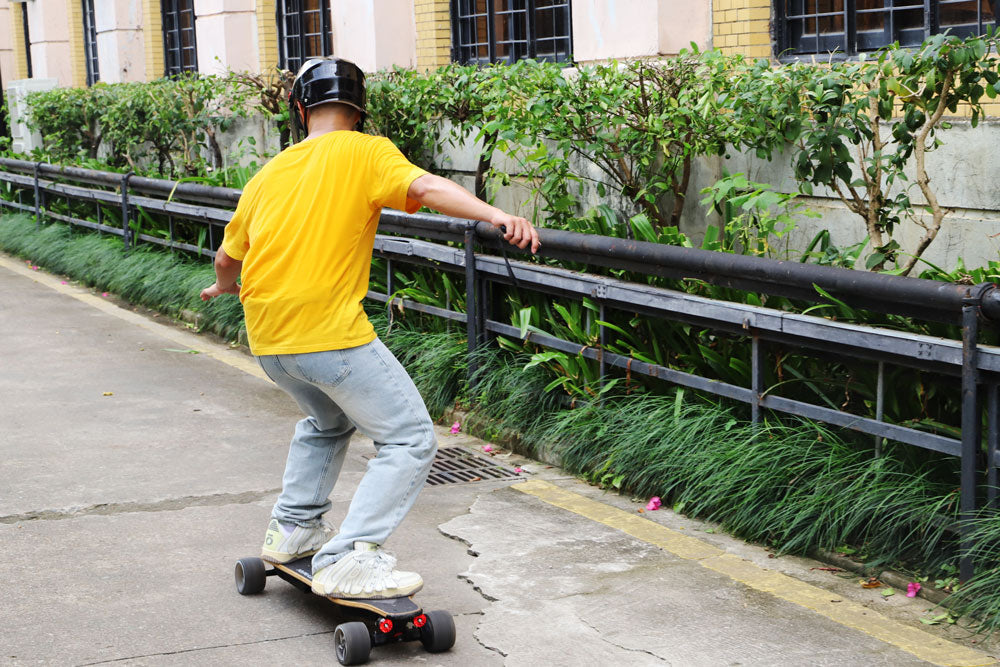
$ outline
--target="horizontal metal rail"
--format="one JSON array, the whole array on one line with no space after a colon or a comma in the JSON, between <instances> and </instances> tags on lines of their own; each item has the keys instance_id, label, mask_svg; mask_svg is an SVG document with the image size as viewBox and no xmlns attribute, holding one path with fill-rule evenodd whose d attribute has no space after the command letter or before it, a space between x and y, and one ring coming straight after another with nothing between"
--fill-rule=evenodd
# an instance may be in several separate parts
<instances>
[{"instance_id":1,"label":"horizontal metal rail","mask_svg":"<svg viewBox=\"0 0 1000 667\"><path fill-rule=\"evenodd\" d=\"M968 292L967 286L913 278L724 253L558 230L541 230L545 256L588 265L628 270L643 274L677 278L692 278L723 286L816 302L817 286L850 304L874 311L958 323L963 302ZM236 189L131 176L128 186L136 192L198 202L221 208L234 207L241 193ZM383 229L390 229L398 225L409 235L461 242L466 223L462 220L427 214L408 215L395 211L384 211L382 218ZM0 170L64 180L73 180L111 187L120 187L122 174L4 158L0 158ZM992 288L982 295L978 306L988 319L1000 319L1000 292ZM485 241L496 237L492 227L482 222L476 229L476 236Z\"/></svg>"},{"instance_id":2,"label":"horizontal metal rail","mask_svg":"<svg viewBox=\"0 0 1000 667\"><path fill-rule=\"evenodd\" d=\"M373 252L387 261L387 293L369 291L367 297L399 309L407 309L464 324L468 334L470 378L475 378L475 351L493 334L588 358L600 365L602 380L611 368L656 379L750 405L753 421L760 421L762 409L821 421L876 437L877 452L885 438L962 459L962 516L967 519L975 513L981 465L985 461L988 504L996 505L1000 462L1000 349L977 343L979 320L1000 317L1000 292L991 285L969 286L749 257L547 229L540 230L543 258L567 261L570 267L602 267L667 278L692 278L732 288L819 302L818 287L853 305L879 312L901 314L962 325L963 341L908 333L715 299L545 263L508 260L499 231L485 223L428 214L409 215L385 209ZM212 256L240 191L0 158L0 182L33 199L33 205L0 199L2 206L121 236L127 249L140 241ZM513 285L518 289L579 300L586 298L599 305L603 323L606 309L686 323L747 339L751 346L752 386L744 387L643 360L607 348L608 329L600 323L597 345L585 345L537 331L525 331L492 317L490 295L492 285ZM869 361L878 367L877 411L874 419L784 396L770 395L763 383L767 344L790 346L816 356ZM963 403L961 439L883 421L884 364L891 364L961 378ZM465 313L399 297L394 290L393 267L396 262L464 275L466 294ZM142 233L130 213L137 208L207 226L209 243L202 248L175 238L171 221L169 239ZM53 196L95 204L99 222L77 218L51 210L44 200ZM102 207L120 208L121 226L114 226L101 219ZM986 394L986 444L982 447L980 393ZM971 575L971 561L962 559L962 578ZM484 251L504 249L501 257Z\"/></svg>"}]
</instances>

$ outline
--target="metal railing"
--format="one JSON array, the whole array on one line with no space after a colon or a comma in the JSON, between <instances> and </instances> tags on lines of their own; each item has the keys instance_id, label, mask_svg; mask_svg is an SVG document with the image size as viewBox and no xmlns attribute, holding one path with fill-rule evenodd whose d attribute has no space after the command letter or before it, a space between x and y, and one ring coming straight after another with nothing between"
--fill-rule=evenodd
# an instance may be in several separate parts
<instances>
[{"instance_id":1,"label":"metal railing","mask_svg":"<svg viewBox=\"0 0 1000 667\"><path fill-rule=\"evenodd\" d=\"M961 517L970 519L977 510L984 481L986 505L997 506L1000 428L1000 348L978 343L981 323L1000 320L1000 291L992 284L970 286L714 252L549 229L541 230L541 257L656 276L695 278L720 286L817 302L816 286L853 307L960 325L962 341L843 322L769 308L706 298L679 291L528 261L508 260L499 232L486 223L428 214L409 215L385 209L375 241L375 254L387 260L386 293L368 291L370 299L466 324L471 375L476 372L474 352L493 335L507 336L596 361L603 379L611 368L658 378L674 384L748 404L754 423L768 410L813 419L874 436L877 454L883 438L961 458ZM0 158L0 180L15 190L18 201L0 200L0 205L33 213L39 222L45 217L122 236L126 249L144 241L212 257L240 191ZM498 319L490 295L493 284L555 296L594 300L602 323L610 309L688 323L750 340L751 380L748 388L607 351L607 328L601 323L596 347L521 329ZM869 362L877 367L876 410L873 418L766 392L764 377L768 345L790 346L818 357L836 356ZM961 438L954 438L883 421L886 364L907 367L961 378ZM465 276L466 312L396 298L394 273L394 263L433 267ZM133 232L132 217L138 207L208 226L210 242L203 248L174 239ZM121 221L116 226L52 212L45 201L53 196L92 203L121 208ZM961 577L972 577L971 558L961 558ZM963 553L971 546L963 535L960 546ZM983 416L987 425L984 450L982 428Z\"/></svg>"}]
</instances>

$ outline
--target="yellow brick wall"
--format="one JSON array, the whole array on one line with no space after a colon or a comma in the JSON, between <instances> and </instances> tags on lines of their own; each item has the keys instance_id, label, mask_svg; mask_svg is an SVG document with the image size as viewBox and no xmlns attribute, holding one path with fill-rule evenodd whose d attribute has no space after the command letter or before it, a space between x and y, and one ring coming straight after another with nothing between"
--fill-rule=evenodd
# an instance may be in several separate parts
<instances>
[{"instance_id":1,"label":"yellow brick wall","mask_svg":"<svg viewBox=\"0 0 1000 667\"><path fill-rule=\"evenodd\" d=\"M265 73L278 65L279 56L278 45L278 37L276 21L276 5L275 0L256 0L256 13L260 70Z\"/></svg>"},{"instance_id":2,"label":"yellow brick wall","mask_svg":"<svg viewBox=\"0 0 1000 667\"><path fill-rule=\"evenodd\" d=\"M448 0L414 0L414 9L416 29L416 62L418 70L432 70L451 62L451 25L449 5Z\"/></svg>"},{"instance_id":3,"label":"yellow brick wall","mask_svg":"<svg viewBox=\"0 0 1000 667\"><path fill-rule=\"evenodd\" d=\"M28 78L28 73L22 17L23 7L21 2L11 2L10 7L10 14L12 31L13 47L15 61L16 75L18 79L24 79Z\"/></svg>"},{"instance_id":4,"label":"yellow brick wall","mask_svg":"<svg viewBox=\"0 0 1000 667\"><path fill-rule=\"evenodd\" d=\"M713 45L724 53L731 54L740 54L750 57L768 57L772 55L771 20L771 0L715 0L713 4Z\"/></svg>"},{"instance_id":5,"label":"yellow brick wall","mask_svg":"<svg viewBox=\"0 0 1000 667\"><path fill-rule=\"evenodd\" d=\"M68 13L67 17L69 34L69 41L71 57L72 86L77 87L86 87L86 61L83 33L82 3L77 0L71 0L68 4Z\"/></svg>"},{"instance_id":6,"label":"yellow brick wall","mask_svg":"<svg viewBox=\"0 0 1000 667\"><path fill-rule=\"evenodd\" d=\"M146 81L162 78L165 73L161 0L143 0L143 29L146 75Z\"/></svg>"}]
</instances>

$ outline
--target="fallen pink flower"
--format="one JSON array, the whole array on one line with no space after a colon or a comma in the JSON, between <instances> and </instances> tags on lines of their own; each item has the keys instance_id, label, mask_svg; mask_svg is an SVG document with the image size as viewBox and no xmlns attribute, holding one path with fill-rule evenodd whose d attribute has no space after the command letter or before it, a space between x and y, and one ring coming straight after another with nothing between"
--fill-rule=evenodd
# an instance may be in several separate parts
<instances>
[{"instance_id":1,"label":"fallen pink flower","mask_svg":"<svg viewBox=\"0 0 1000 667\"><path fill-rule=\"evenodd\" d=\"M102 295L102 297L108 297L109 295L109 293L107 292L103 292Z\"/></svg>"},{"instance_id":2,"label":"fallen pink flower","mask_svg":"<svg viewBox=\"0 0 1000 667\"><path fill-rule=\"evenodd\" d=\"M482 448L483 451L488 453L493 451L493 447L490 445L484 445Z\"/></svg>"},{"instance_id":3,"label":"fallen pink flower","mask_svg":"<svg viewBox=\"0 0 1000 667\"><path fill-rule=\"evenodd\" d=\"M914 582L909 582L907 588L907 592L906 596L910 598L916 597L918 593L922 588L920 583Z\"/></svg>"},{"instance_id":4,"label":"fallen pink flower","mask_svg":"<svg viewBox=\"0 0 1000 667\"><path fill-rule=\"evenodd\" d=\"M651 497L646 507L647 511L653 511L657 510L661 507L662 503L660 497L653 496L655 497Z\"/></svg>"},{"instance_id":5,"label":"fallen pink flower","mask_svg":"<svg viewBox=\"0 0 1000 667\"><path fill-rule=\"evenodd\" d=\"M456 421L451 427L450 432L452 434L457 434L460 432L461 428L460 422Z\"/></svg>"},{"instance_id":6,"label":"fallen pink flower","mask_svg":"<svg viewBox=\"0 0 1000 667\"><path fill-rule=\"evenodd\" d=\"M66 285L68 284L67 281L61 281L60 284L62 285Z\"/></svg>"}]
</instances>

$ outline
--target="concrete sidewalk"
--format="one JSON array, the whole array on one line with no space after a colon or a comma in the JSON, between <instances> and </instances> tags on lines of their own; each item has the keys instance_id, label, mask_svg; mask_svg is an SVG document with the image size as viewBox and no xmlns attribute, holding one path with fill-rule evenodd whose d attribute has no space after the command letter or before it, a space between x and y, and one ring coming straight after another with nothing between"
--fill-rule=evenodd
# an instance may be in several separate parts
<instances>
[{"instance_id":1,"label":"concrete sidewalk","mask_svg":"<svg viewBox=\"0 0 1000 667\"><path fill-rule=\"evenodd\" d=\"M246 598L235 593L232 569L237 558L256 555L280 481L288 439L300 415L290 399L265 379L245 352L117 306L107 299L0 255L0 455L4 472L0 495L1 664L286 665L335 664L333 629L341 619L333 605L272 578L263 594ZM427 486L415 509L388 545L405 569L419 570L427 584L416 599L427 609L447 609L457 617L458 641L450 653L430 655L416 643L373 649L372 663L450 665L987 665L995 660L955 626L924 626L918 621L931 605L897 594L887 598L802 558L778 558L667 511L639 514L642 503L602 492L545 465L510 457L501 462L524 467L521 479ZM373 450L370 441L357 436L333 499L332 522L341 516ZM439 430L441 446L480 450L484 442Z\"/></svg>"}]
</instances>

